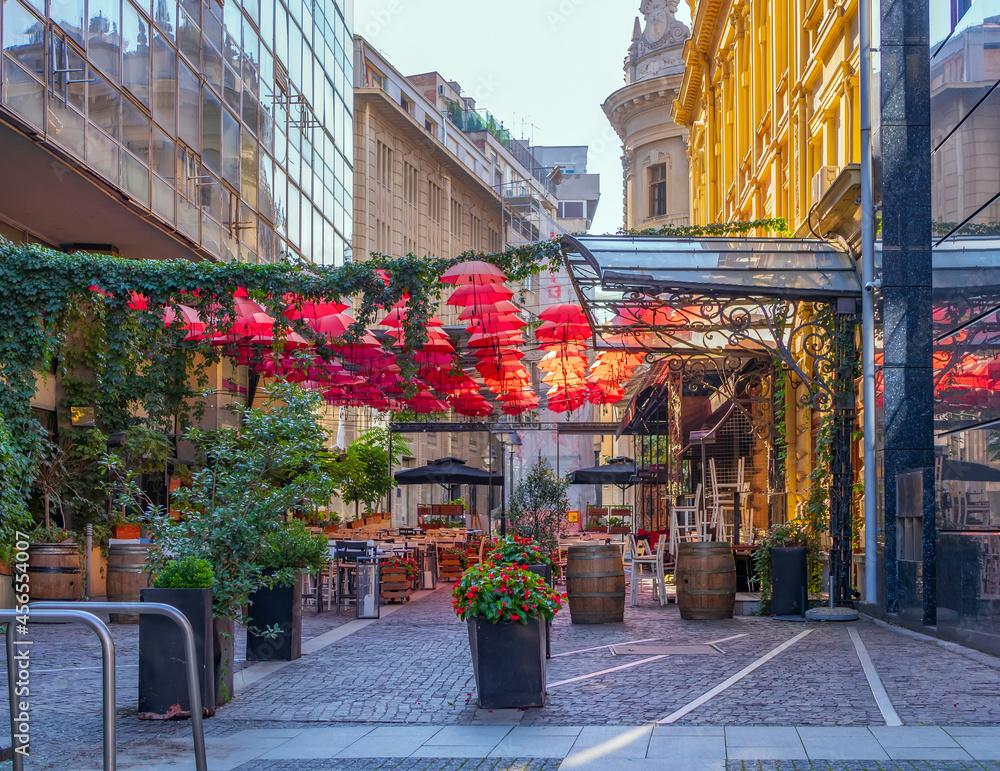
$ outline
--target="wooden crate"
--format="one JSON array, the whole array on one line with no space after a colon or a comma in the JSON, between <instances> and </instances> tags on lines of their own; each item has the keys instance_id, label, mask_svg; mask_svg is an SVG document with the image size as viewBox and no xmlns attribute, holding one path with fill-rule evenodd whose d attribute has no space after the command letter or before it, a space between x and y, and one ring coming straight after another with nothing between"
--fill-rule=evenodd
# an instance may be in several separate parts
<instances>
[{"instance_id":1,"label":"wooden crate","mask_svg":"<svg viewBox=\"0 0 1000 771\"><path fill-rule=\"evenodd\" d=\"M441 557L441 576L442 580L455 582L459 580L464 572L461 562L461 556L456 554L443 554Z\"/></svg>"},{"instance_id":2,"label":"wooden crate","mask_svg":"<svg viewBox=\"0 0 1000 771\"><path fill-rule=\"evenodd\" d=\"M380 590L382 601L387 603L392 602L406 603L410 598L410 583L407 579L405 569L401 567L384 567L379 570L381 583Z\"/></svg>"}]
</instances>

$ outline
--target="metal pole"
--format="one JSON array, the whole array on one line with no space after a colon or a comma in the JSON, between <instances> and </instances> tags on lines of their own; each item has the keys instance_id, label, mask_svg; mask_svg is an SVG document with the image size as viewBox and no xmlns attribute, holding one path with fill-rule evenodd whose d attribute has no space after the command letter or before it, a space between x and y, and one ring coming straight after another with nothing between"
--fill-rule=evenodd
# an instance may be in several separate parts
<instances>
[{"instance_id":1,"label":"metal pole","mask_svg":"<svg viewBox=\"0 0 1000 771\"><path fill-rule=\"evenodd\" d=\"M392 496L394 492L393 479L393 464L392 447L393 433L390 425L388 440L388 466L389 488L386 501L386 508L389 515L389 527L392 528Z\"/></svg>"},{"instance_id":2,"label":"metal pole","mask_svg":"<svg viewBox=\"0 0 1000 771\"><path fill-rule=\"evenodd\" d=\"M173 620L180 627L184 641L186 665L196 767L196 771L208 771L203 725L203 706L201 702L201 688L193 628L184 613L170 605L152 602L91 602L87 604L88 610L99 612L110 612L163 615ZM74 603L50 601L39 601L28 604L32 618L38 612L66 611L74 609ZM112 672L112 699L114 693ZM114 706L112 702L112 716L114 713Z\"/></svg>"},{"instance_id":3,"label":"metal pole","mask_svg":"<svg viewBox=\"0 0 1000 771\"><path fill-rule=\"evenodd\" d=\"M10 726L12 757L12 771L23 771L23 757L17 750L22 744L15 738L18 734L16 717L19 713L17 706L18 700L16 694L17 671L16 650L16 623L12 614L7 622L6 648L9 706ZM8 618L5 614L2 618Z\"/></svg>"},{"instance_id":4,"label":"metal pole","mask_svg":"<svg viewBox=\"0 0 1000 771\"><path fill-rule=\"evenodd\" d=\"M98 635L102 650L103 724L103 766L105 771L116 771L116 733L115 654L114 643L107 627L101 619L91 613L76 609L59 610L39 609L32 607L29 613L29 623L66 623L79 622L88 626ZM24 613L6 609L0 611L0 622L7 622L8 681L9 697L11 701L11 723L12 731L13 771L23 771L23 756L16 750L24 745L15 738L16 714L14 710L16 695L16 666L12 667L12 652L14 648L11 638L12 632L16 638L16 619Z\"/></svg>"},{"instance_id":5,"label":"metal pole","mask_svg":"<svg viewBox=\"0 0 1000 771\"><path fill-rule=\"evenodd\" d=\"M501 505L500 534L502 538L506 535L506 480L504 442L501 440L501 483L501 488L502 498Z\"/></svg>"},{"instance_id":6,"label":"metal pole","mask_svg":"<svg viewBox=\"0 0 1000 771\"><path fill-rule=\"evenodd\" d=\"M85 539L85 566L86 572L84 594L84 599L89 600L91 596L92 582L92 565L93 525L88 523L85 527L86 538Z\"/></svg>"},{"instance_id":7,"label":"metal pole","mask_svg":"<svg viewBox=\"0 0 1000 771\"><path fill-rule=\"evenodd\" d=\"M872 77L871 0L859 0L860 92L861 184L861 268L863 289L862 304L862 355L864 428L863 432L864 482L865 570L865 603L877 602L876 452L875 325L875 291L877 287L875 276L874 241L875 228L873 199L872 144Z\"/></svg>"}]
</instances>

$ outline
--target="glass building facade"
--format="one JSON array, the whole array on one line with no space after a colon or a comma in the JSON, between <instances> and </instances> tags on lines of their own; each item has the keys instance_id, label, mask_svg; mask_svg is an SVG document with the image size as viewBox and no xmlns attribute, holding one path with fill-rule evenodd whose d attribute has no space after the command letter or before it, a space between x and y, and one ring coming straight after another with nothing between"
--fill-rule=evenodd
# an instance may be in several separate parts
<instances>
[{"instance_id":1,"label":"glass building facade","mask_svg":"<svg viewBox=\"0 0 1000 771\"><path fill-rule=\"evenodd\" d=\"M352 0L242 0L225 2L194 0L3 0L0 30L3 51L0 113L25 133L46 141L122 192L160 226L185 236L205 257L268 263L285 254L321 264L341 264L352 237L353 73Z\"/></svg>"}]
</instances>

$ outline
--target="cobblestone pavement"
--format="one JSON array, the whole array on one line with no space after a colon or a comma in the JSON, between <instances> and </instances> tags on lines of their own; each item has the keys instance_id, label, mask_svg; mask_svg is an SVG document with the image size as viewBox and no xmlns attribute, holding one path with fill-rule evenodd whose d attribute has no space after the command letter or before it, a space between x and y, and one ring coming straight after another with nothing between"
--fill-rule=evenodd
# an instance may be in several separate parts
<instances>
[{"instance_id":1,"label":"cobblestone pavement","mask_svg":"<svg viewBox=\"0 0 1000 771\"><path fill-rule=\"evenodd\" d=\"M729 761L726 765L726 771L1000 771L1000 763L991 761L978 762L974 761L828 761L817 762L785 760L787 761Z\"/></svg>"},{"instance_id":2,"label":"cobblestone pavement","mask_svg":"<svg viewBox=\"0 0 1000 771\"><path fill-rule=\"evenodd\" d=\"M625 623L593 626L571 625L568 611L558 616L553 626L552 653L548 667L549 699L546 708L496 716L477 709L466 627L451 614L448 586L248 686L205 724L209 737L220 737L249 728L288 729L328 724L380 723L438 725L474 725L497 721L530 726L606 726L646 724L669 715L805 630L809 633L727 690L680 718L679 725L878 725L884 722L864 675L847 628L853 626L860 634L904 724L1000 724L1000 660L995 667L930 642L864 621L851 624L797 624L752 617L696 622L681 621L675 605L663 608L648 601L627 610ZM28 769L81 769L80 758L100 757L100 686L99 649L93 634L77 626L36 626L33 630L33 759ZM153 723L136 720L137 627L112 626L118 655L118 735L122 754L138 744L155 759L155 741L164 739L164 759L179 739L190 736L187 723ZM646 662L646 655L615 655L606 647L584 652L570 652L651 638L650 644L701 644L716 641L722 652L709 655L679 655ZM762 766L729 762L726 769L964 768L958 763L931 765L792 765L791 761ZM304 613L304 637L311 638L349 621L349 615ZM376 765L311 765L304 761L279 768L391 768L396 761L368 760ZM573 683L562 681L629 664L636 666ZM494 765L460 765L444 759L440 768L507 768ZM255 764L240 766L240 771L262 771L280 766Z\"/></svg>"},{"instance_id":3,"label":"cobblestone pavement","mask_svg":"<svg viewBox=\"0 0 1000 771\"><path fill-rule=\"evenodd\" d=\"M376 758L372 759L347 759L300 761L255 761L239 766L236 771L387 771L391 769L404 769L414 771L557 771L561 761L554 759L493 759Z\"/></svg>"}]
</instances>

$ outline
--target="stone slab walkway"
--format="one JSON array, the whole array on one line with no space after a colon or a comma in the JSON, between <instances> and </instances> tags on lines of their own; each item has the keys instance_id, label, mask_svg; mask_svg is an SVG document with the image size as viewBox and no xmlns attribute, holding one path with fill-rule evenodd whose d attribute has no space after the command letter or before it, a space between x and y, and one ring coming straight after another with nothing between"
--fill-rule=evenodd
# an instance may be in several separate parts
<instances>
[{"instance_id":1,"label":"stone slab walkway","mask_svg":"<svg viewBox=\"0 0 1000 771\"><path fill-rule=\"evenodd\" d=\"M910 764L947 762L944 768L993 768L1000 759L1000 727L883 726L863 727L829 726L585 726L465 725L461 726L339 725L298 729L248 729L208 740L210 771L290 771L294 769L377 767L348 765L346 761L393 762L397 768L489 768L528 767L528 758L541 769L540 761L553 761L561 771L606 771L617 768L675 771L720 771L755 768L761 763L802 761L798 768L818 768L857 763L880 769L909 768ZM133 747L120 757L120 768L147 771L173 771L191 767L189 738L175 737ZM143 755L172 755L176 761L151 761ZM99 765L88 764L79 771L99 771ZM451 763L458 760L474 761L463 766Z\"/></svg>"},{"instance_id":2,"label":"stone slab walkway","mask_svg":"<svg viewBox=\"0 0 1000 771\"><path fill-rule=\"evenodd\" d=\"M237 675L236 698L205 723L215 770L263 771L356 768L598 768L752 769L1000 768L1000 660L868 622L791 624L754 616L707 622L681 621L676 609L647 602L627 610L624 623L593 626L572 625L566 612L554 622L546 708L494 713L478 710L465 626L452 616L447 585L373 621L355 621L344 615L307 613L305 656L296 662L247 665ZM99 651L91 632L73 626L38 626L34 630L31 771L93 769L101 747ZM136 628L112 626L118 650L118 743L122 769L193 769L190 730L186 722L152 723L136 720ZM698 647L677 655L618 654L608 646L622 644ZM883 687L888 710L878 702L860 659L855 637L870 655L873 680Z\"/></svg>"}]
</instances>

